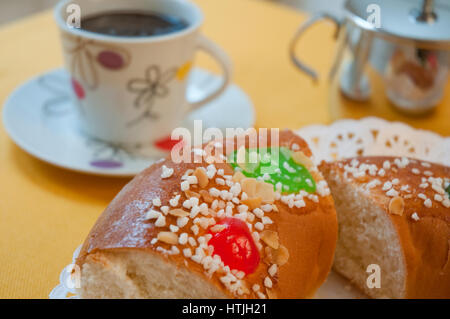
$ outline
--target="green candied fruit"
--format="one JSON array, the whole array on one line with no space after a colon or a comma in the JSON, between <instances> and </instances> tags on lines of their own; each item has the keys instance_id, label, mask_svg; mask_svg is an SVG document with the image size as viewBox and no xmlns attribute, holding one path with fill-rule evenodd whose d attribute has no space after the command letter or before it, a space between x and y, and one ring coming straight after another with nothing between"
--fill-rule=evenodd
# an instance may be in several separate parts
<instances>
[{"instance_id":1,"label":"green candied fruit","mask_svg":"<svg viewBox=\"0 0 450 319\"><path fill-rule=\"evenodd\" d=\"M277 189L277 184L281 183L282 186L281 193L296 193L302 190L311 193L316 192L316 184L310 172L302 165L296 163L292 157L292 151L285 147L267 147L269 148L249 149L240 149L230 154L229 161L234 170L240 170L246 176L252 178L262 177L264 181L273 184L275 189ZM240 161L237 160L239 156Z\"/></svg>"},{"instance_id":2,"label":"green candied fruit","mask_svg":"<svg viewBox=\"0 0 450 319\"><path fill-rule=\"evenodd\" d=\"M450 197L450 185L448 185L446 189L446 191Z\"/></svg>"}]
</instances>

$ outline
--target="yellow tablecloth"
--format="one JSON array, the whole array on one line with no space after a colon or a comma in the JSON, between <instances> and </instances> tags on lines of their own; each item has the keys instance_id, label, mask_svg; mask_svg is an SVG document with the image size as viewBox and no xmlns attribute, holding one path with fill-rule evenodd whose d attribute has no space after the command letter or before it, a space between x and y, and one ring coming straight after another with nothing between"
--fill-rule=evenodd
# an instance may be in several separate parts
<instances>
[{"instance_id":1,"label":"yellow tablecloth","mask_svg":"<svg viewBox=\"0 0 450 319\"><path fill-rule=\"evenodd\" d=\"M102 210L127 181L126 179L103 178L74 173L53 167L34 158L19 149L7 136L1 124L0 133L0 298L46 298L51 289L58 283L58 276L63 267L70 262L73 250L81 243ZM256 107L256 127L285 127L296 128L313 123L328 123L341 115L359 117L368 115L371 111L346 108L331 111L328 102L328 85L324 81L316 85L296 70L289 62L287 48L291 36L305 15L273 3L254 0L231 0L223 1L197 0L206 15L204 33L225 48L233 60L235 70L234 81L249 94ZM62 65L58 34L50 12L45 12L0 28L0 99L1 105L12 90L33 75ZM320 73L325 75L330 66L334 47L332 26L323 23L312 29L303 39L301 57L317 66ZM434 114L424 119L403 117L385 105L380 105L375 113L391 119L404 120L417 127L432 129L444 135L450 135L450 104L447 90L446 99ZM215 70L212 60L200 55L198 61L201 66Z\"/></svg>"}]
</instances>

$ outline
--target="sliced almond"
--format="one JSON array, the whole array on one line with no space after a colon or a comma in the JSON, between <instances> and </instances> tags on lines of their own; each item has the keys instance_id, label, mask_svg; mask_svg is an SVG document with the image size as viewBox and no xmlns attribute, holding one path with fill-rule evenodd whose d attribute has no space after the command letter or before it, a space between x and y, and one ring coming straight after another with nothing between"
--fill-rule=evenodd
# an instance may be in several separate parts
<instances>
[{"instance_id":1,"label":"sliced almond","mask_svg":"<svg viewBox=\"0 0 450 319\"><path fill-rule=\"evenodd\" d=\"M276 265L281 266L283 265L288 261L289 257L289 253L286 247L282 245L280 245L278 249L274 249L270 247L266 247L265 250L265 261L270 264L278 264Z\"/></svg>"},{"instance_id":2,"label":"sliced almond","mask_svg":"<svg viewBox=\"0 0 450 319\"><path fill-rule=\"evenodd\" d=\"M249 197L257 197L255 196L256 192L256 189L258 182L256 179L252 178L243 178L241 181L241 183L242 191L246 193L248 196Z\"/></svg>"},{"instance_id":3,"label":"sliced almond","mask_svg":"<svg viewBox=\"0 0 450 319\"><path fill-rule=\"evenodd\" d=\"M266 293L269 299L277 299L277 295L275 291L272 289L270 289L266 288Z\"/></svg>"},{"instance_id":4,"label":"sliced almond","mask_svg":"<svg viewBox=\"0 0 450 319\"><path fill-rule=\"evenodd\" d=\"M186 197L189 198L193 197L200 198L200 194L191 190L186 190L185 193Z\"/></svg>"},{"instance_id":5,"label":"sliced almond","mask_svg":"<svg viewBox=\"0 0 450 319\"><path fill-rule=\"evenodd\" d=\"M240 183L242 179L246 178L246 177L242 172L238 171L236 172L235 172L232 178L232 179L234 182L238 182Z\"/></svg>"},{"instance_id":6,"label":"sliced almond","mask_svg":"<svg viewBox=\"0 0 450 319\"><path fill-rule=\"evenodd\" d=\"M275 199L275 195L274 186L271 184L260 181L256 184L256 192L255 196L260 197L264 203L273 203Z\"/></svg>"},{"instance_id":7,"label":"sliced almond","mask_svg":"<svg viewBox=\"0 0 450 319\"><path fill-rule=\"evenodd\" d=\"M282 245L280 245L279 250L278 248L277 253L276 264L280 266L284 265L288 260L289 258L289 253L286 247Z\"/></svg>"},{"instance_id":8,"label":"sliced almond","mask_svg":"<svg viewBox=\"0 0 450 319\"><path fill-rule=\"evenodd\" d=\"M314 165L311 159L305 155L302 151L297 151L292 154L292 157L294 161L294 162L305 167L309 170L312 167L314 167Z\"/></svg>"},{"instance_id":9,"label":"sliced almond","mask_svg":"<svg viewBox=\"0 0 450 319\"><path fill-rule=\"evenodd\" d=\"M200 192L199 192L201 196L206 203L212 203L214 199L209 193L208 191L204 190L200 190Z\"/></svg>"},{"instance_id":10,"label":"sliced almond","mask_svg":"<svg viewBox=\"0 0 450 319\"><path fill-rule=\"evenodd\" d=\"M168 244L172 244L173 245L177 244L178 240L178 236L175 233L167 231L162 231L164 232L159 232L157 236L158 240Z\"/></svg>"},{"instance_id":11,"label":"sliced almond","mask_svg":"<svg viewBox=\"0 0 450 319\"><path fill-rule=\"evenodd\" d=\"M198 186L199 184L200 188L204 188L208 185L209 181L209 179L204 169L199 167L198 166L194 172L194 176L196 176L198 181Z\"/></svg>"},{"instance_id":12,"label":"sliced almond","mask_svg":"<svg viewBox=\"0 0 450 319\"><path fill-rule=\"evenodd\" d=\"M274 264L275 262L275 258L276 250L268 246L264 249L265 254L264 259L264 261L268 264Z\"/></svg>"},{"instance_id":13,"label":"sliced almond","mask_svg":"<svg viewBox=\"0 0 450 319\"><path fill-rule=\"evenodd\" d=\"M403 215L404 207L405 206L403 198L399 197L395 197L391 199L389 203L389 212L392 214L401 216Z\"/></svg>"},{"instance_id":14,"label":"sliced almond","mask_svg":"<svg viewBox=\"0 0 450 319\"><path fill-rule=\"evenodd\" d=\"M221 224L217 224L213 226L209 229L213 232L219 232L223 231L226 227L226 226Z\"/></svg>"},{"instance_id":15,"label":"sliced almond","mask_svg":"<svg viewBox=\"0 0 450 319\"><path fill-rule=\"evenodd\" d=\"M185 217L189 216L189 212L186 211L180 208L175 208L177 209L173 209L169 211L169 214L177 217Z\"/></svg>"},{"instance_id":16,"label":"sliced almond","mask_svg":"<svg viewBox=\"0 0 450 319\"><path fill-rule=\"evenodd\" d=\"M263 242L264 242L270 247L274 249L278 249L279 247L279 240L278 233L274 231L270 230L265 230L260 233L260 237Z\"/></svg>"},{"instance_id":17,"label":"sliced almond","mask_svg":"<svg viewBox=\"0 0 450 319\"><path fill-rule=\"evenodd\" d=\"M355 178L358 182L363 183L369 182L368 181L372 178L367 175L363 175L365 176L359 176Z\"/></svg>"},{"instance_id":18,"label":"sliced almond","mask_svg":"<svg viewBox=\"0 0 450 319\"><path fill-rule=\"evenodd\" d=\"M240 289L241 288L244 295L246 295L250 294L250 291L245 283L246 282L241 281L241 285Z\"/></svg>"},{"instance_id":19,"label":"sliced almond","mask_svg":"<svg viewBox=\"0 0 450 319\"><path fill-rule=\"evenodd\" d=\"M252 210L261 206L262 201L261 197L251 197L253 198L244 199L246 200L241 200L241 203L248 206L250 210Z\"/></svg>"},{"instance_id":20,"label":"sliced almond","mask_svg":"<svg viewBox=\"0 0 450 319\"><path fill-rule=\"evenodd\" d=\"M273 210L275 212L279 212L279 210L276 204L272 204Z\"/></svg>"}]
</instances>

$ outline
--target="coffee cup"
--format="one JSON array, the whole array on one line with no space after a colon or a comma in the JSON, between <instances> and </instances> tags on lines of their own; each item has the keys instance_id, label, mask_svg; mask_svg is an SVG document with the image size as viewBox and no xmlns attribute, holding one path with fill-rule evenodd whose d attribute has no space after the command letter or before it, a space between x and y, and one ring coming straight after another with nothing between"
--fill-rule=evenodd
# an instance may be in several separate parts
<instances>
[{"instance_id":1,"label":"coffee cup","mask_svg":"<svg viewBox=\"0 0 450 319\"><path fill-rule=\"evenodd\" d=\"M81 130L93 138L113 143L132 144L152 143L170 134L172 130L180 125L187 114L220 96L229 84L231 75L231 63L226 53L213 42L201 34L200 29L203 22L203 14L196 5L186 0L79 0L75 1L61 0L54 10L56 22L60 29L65 65L70 75L74 99L79 112L79 122ZM223 71L223 81L216 90L198 101L188 101L186 95L190 71L193 67L196 50L203 50L217 60ZM77 7L81 24L77 26L69 20ZM140 18L142 25L134 25ZM85 28L83 21L89 22Z\"/></svg>"}]
</instances>

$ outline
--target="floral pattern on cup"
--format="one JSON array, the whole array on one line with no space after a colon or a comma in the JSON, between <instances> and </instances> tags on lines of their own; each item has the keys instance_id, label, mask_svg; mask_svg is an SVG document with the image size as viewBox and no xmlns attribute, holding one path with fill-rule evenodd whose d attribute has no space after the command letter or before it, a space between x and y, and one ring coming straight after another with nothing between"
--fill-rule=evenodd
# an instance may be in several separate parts
<instances>
[{"instance_id":1,"label":"floral pattern on cup","mask_svg":"<svg viewBox=\"0 0 450 319\"><path fill-rule=\"evenodd\" d=\"M77 103L70 103L71 99L71 94L70 90L76 90L77 81L72 78L63 76L56 76L51 74L42 76L37 80L41 88L48 92L49 96L43 101L42 108L43 114L46 118L56 120L74 113ZM143 145L139 144L112 143L91 137L83 134L86 145L91 151L91 159L88 161L90 166L101 169L118 169L123 167L128 160L132 160L144 155L139 152L143 150ZM154 142L153 147L164 152L169 152L174 147L182 146L182 140L177 139L173 140L169 135ZM66 85L69 78L71 86ZM177 72L176 78L179 79Z\"/></svg>"},{"instance_id":2,"label":"floral pattern on cup","mask_svg":"<svg viewBox=\"0 0 450 319\"><path fill-rule=\"evenodd\" d=\"M72 36L66 34L64 37L64 44L68 53L71 57L71 61L70 65L71 73L76 75L81 81L84 84L91 90L96 89L99 84L98 66L110 71L117 71L125 68L130 64L131 56L127 50L117 45L109 44ZM79 81L78 85L84 90Z\"/></svg>"},{"instance_id":3,"label":"floral pattern on cup","mask_svg":"<svg viewBox=\"0 0 450 319\"><path fill-rule=\"evenodd\" d=\"M158 118L158 114L154 113L152 109L153 109L155 99L166 97L169 93L168 83L174 79L178 70L177 68L171 68L165 71L161 71L160 67L156 65L151 65L145 70L144 77L142 78L131 79L127 85L127 89L132 93L136 94L136 98L134 100L134 106L140 111L137 117L129 122L127 126L132 126L138 124L144 119L154 120Z\"/></svg>"},{"instance_id":4,"label":"floral pattern on cup","mask_svg":"<svg viewBox=\"0 0 450 319\"><path fill-rule=\"evenodd\" d=\"M43 116L47 119L52 119L56 121L66 116L69 116L74 113L76 104L70 103L71 97L70 86L67 85L67 77L52 74L42 76L37 80L41 88L49 93L49 96L44 100L41 108ZM137 153L142 149L142 144L127 145L120 143L110 143L84 135L83 136L86 140L87 147L92 150L92 157L88 164L94 167L104 169L114 169L121 168L128 159L133 159L140 155ZM74 85L73 79L71 79L72 89Z\"/></svg>"}]
</instances>

